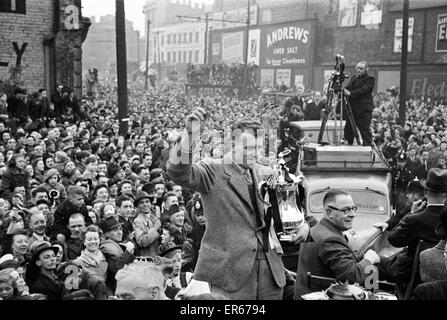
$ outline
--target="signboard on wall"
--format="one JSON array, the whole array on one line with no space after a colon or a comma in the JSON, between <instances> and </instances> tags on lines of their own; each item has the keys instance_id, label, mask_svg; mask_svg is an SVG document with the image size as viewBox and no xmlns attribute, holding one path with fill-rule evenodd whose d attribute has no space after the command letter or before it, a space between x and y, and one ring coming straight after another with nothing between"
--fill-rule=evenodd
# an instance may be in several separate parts
<instances>
[{"instance_id":1,"label":"signboard on wall","mask_svg":"<svg viewBox=\"0 0 447 320\"><path fill-rule=\"evenodd\" d=\"M356 26L357 22L358 2L358 0L340 0L339 3L338 21L338 25L341 27L347 27Z\"/></svg>"},{"instance_id":2,"label":"signboard on wall","mask_svg":"<svg viewBox=\"0 0 447 320\"><path fill-rule=\"evenodd\" d=\"M243 33L241 30L240 32L226 33L222 33L222 61L229 64L234 63L238 63L243 62Z\"/></svg>"},{"instance_id":3,"label":"signboard on wall","mask_svg":"<svg viewBox=\"0 0 447 320\"><path fill-rule=\"evenodd\" d=\"M295 74L295 80L294 82L295 88L301 88L305 89L304 80L304 75L300 74Z\"/></svg>"},{"instance_id":4,"label":"signboard on wall","mask_svg":"<svg viewBox=\"0 0 447 320\"><path fill-rule=\"evenodd\" d=\"M382 21L382 0L363 0L363 3L361 15L361 25L377 25L381 23Z\"/></svg>"},{"instance_id":5,"label":"signboard on wall","mask_svg":"<svg viewBox=\"0 0 447 320\"><path fill-rule=\"evenodd\" d=\"M255 30L250 30L249 35L249 41L248 60L248 64L253 63L258 66L260 62L260 48L261 32L260 28Z\"/></svg>"},{"instance_id":6,"label":"signboard on wall","mask_svg":"<svg viewBox=\"0 0 447 320\"><path fill-rule=\"evenodd\" d=\"M266 67L294 67L308 65L311 61L314 43L314 24L308 21L306 22L293 22L270 26L265 26L261 32L261 58L260 65Z\"/></svg>"},{"instance_id":7,"label":"signboard on wall","mask_svg":"<svg viewBox=\"0 0 447 320\"><path fill-rule=\"evenodd\" d=\"M277 69L276 72L276 84L281 85L282 85L283 82L288 88L290 88L291 78L291 69Z\"/></svg>"},{"instance_id":8,"label":"signboard on wall","mask_svg":"<svg viewBox=\"0 0 447 320\"><path fill-rule=\"evenodd\" d=\"M443 14L438 15L437 24L436 45L436 52L447 52L447 13Z\"/></svg>"},{"instance_id":9,"label":"signboard on wall","mask_svg":"<svg viewBox=\"0 0 447 320\"><path fill-rule=\"evenodd\" d=\"M260 77L261 87L266 88L270 88L274 87L274 69L261 69Z\"/></svg>"},{"instance_id":10,"label":"signboard on wall","mask_svg":"<svg viewBox=\"0 0 447 320\"><path fill-rule=\"evenodd\" d=\"M421 96L435 98L447 98L447 80L444 72L435 73L425 72L416 73L410 72L408 75L408 91L410 95L415 96Z\"/></svg>"},{"instance_id":11,"label":"signboard on wall","mask_svg":"<svg viewBox=\"0 0 447 320\"><path fill-rule=\"evenodd\" d=\"M214 42L216 43L212 43L212 54L213 56L217 56L220 55L220 43L218 42Z\"/></svg>"}]
</instances>

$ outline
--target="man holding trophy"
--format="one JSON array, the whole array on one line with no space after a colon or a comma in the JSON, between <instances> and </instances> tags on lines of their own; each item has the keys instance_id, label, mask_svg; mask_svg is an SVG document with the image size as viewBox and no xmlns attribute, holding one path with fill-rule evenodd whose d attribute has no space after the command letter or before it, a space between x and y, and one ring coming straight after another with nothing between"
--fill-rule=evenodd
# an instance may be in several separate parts
<instances>
[{"instance_id":1,"label":"man holding trophy","mask_svg":"<svg viewBox=\"0 0 447 320\"><path fill-rule=\"evenodd\" d=\"M275 227L281 223L268 209L271 205L261 196L260 189L261 182L266 180L274 174L271 169L257 163L260 145L256 135L261 126L259 122L251 120L242 120L232 127L235 141L231 149L222 159L205 159L193 164L192 157L195 147L194 141L200 137L200 128L206 117L206 111L199 106L186 119L186 128L178 144L171 152L167 167L169 176L177 184L200 192L206 221L206 229L202 242L193 280L183 294L190 295L208 292L222 294L232 300L281 300L285 283L284 267L281 257L283 250ZM283 230L286 241L298 244L308 238L309 226L304 220L304 216L296 211L296 222L290 221L291 229Z\"/></svg>"}]
</instances>

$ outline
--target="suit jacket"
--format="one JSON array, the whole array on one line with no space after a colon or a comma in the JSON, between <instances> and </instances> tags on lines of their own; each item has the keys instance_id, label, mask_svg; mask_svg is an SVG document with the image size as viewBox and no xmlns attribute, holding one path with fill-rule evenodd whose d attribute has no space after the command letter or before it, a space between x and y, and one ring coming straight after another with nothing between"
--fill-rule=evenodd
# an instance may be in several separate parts
<instances>
[{"instance_id":1,"label":"suit jacket","mask_svg":"<svg viewBox=\"0 0 447 320\"><path fill-rule=\"evenodd\" d=\"M441 280L447 280L447 270L444 255L444 251L446 244L446 240L441 240L435 247L425 250L420 253L420 264L419 268L422 282L429 282Z\"/></svg>"},{"instance_id":2,"label":"suit jacket","mask_svg":"<svg viewBox=\"0 0 447 320\"><path fill-rule=\"evenodd\" d=\"M142 213L139 213L133 222L133 227L135 231L135 239L140 249L140 256L156 256L158 253L158 247L160 244L160 235L159 230L155 230L153 227L156 221L154 215L146 215Z\"/></svg>"},{"instance_id":3,"label":"suit jacket","mask_svg":"<svg viewBox=\"0 0 447 320\"><path fill-rule=\"evenodd\" d=\"M361 77L355 76L352 77L346 89L350 91L351 95L350 94L349 100L353 113L359 115L365 113L371 112L374 108L373 103L373 99L372 94L375 83L375 78L367 74Z\"/></svg>"},{"instance_id":4,"label":"suit jacket","mask_svg":"<svg viewBox=\"0 0 447 320\"><path fill-rule=\"evenodd\" d=\"M439 216L440 212L443 208L443 206L428 206L425 210L419 213L406 215L394 229L390 233L388 239L391 245L398 247L404 247L408 246L408 253L413 255L416 251L416 247L419 239L424 240L422 250L433 247L443 238L435 233L436 226L440 223L440 218Z\"/></svg>"},{"instance_id":5,"label":"suit jacket","mask_svg":"<svg viewBox=\"0 0 447 320\"><path fill-rule=\"evenodd\" d=\"M312 242L305 243L301 244L299 257L295 290L295 299L299 300L302 295L310 292L324 290L328 288L330 284L326 281L312 280L312 288L307 288L307 272L311 272L313 275L334 278L342 282L357 283L363 283L366 277L365 270L366 266L371 265L370 261L366 259L360 260L355 253L350 247L342 232L327 219L323 218L320 222L311 229L310 235Z\"/></svg>"},{"instance_id":6,"label":"suit jacket","mask_svg":"<svg viewBox=\"0 0 447 320\"><path fill-rule=\"evenodd\" d=\"M200 192L206 221L205 230L194 275L194 279L207 282L229 292L234 292L240 290L250 277L257 256L258 242L262 243L262 231L266 225L264 218L264 204L259 189L256 193L256 204L261 215L261 226L257 226L255 214L247 183L239 166L233 163L227 156L222 159L209 159L203 160L196 164L174 164L169 160L167 166L168 175L177 184ZM266 254L266 258L270 266L276 284L280 287L285 286L285 278L281 256L273 250L269 250ZM255 180L261 181L261 176L267 176L271 174L271 169L257 164L254 172ZM177 151L175 146L173 152Z\"/></svg>"}]
</instances>

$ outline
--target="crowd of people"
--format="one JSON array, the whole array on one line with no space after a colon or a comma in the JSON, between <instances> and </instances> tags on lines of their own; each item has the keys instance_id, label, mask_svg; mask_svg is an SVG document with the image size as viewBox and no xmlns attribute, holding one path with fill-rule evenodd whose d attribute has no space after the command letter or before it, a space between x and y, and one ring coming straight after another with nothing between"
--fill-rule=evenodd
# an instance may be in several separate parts
<instances>
[{"instance_id":1,"label":"crowd of people","mask_svg":"<svg viewBox=\"0 0 447 320\"><path fill-rule=\"evenodd\" d=\"M209 65L207 64L197 65L189 63L187 67L187 82L190 84L224 85L233 87L234 88L241 88L243 84L244 73L245 67L243 63L232 63L231 65L221 62L222 63ZM247 87L249 88L249 92L254 92L257 88L256 77L258 68L255 64L251 63L247 65Z\"/></svg>"},{"instance_id":2,"label":"crowd of people","mask_svg":"<svg viewBox=\"0 0 447 320\"><path fill-rule=\"evenodd\" d=\"M283 106L263 101L261 95L246 100L222 95L207 97L185 96L181 87L160 86L149 93L144 91L142 81L137 81L129 87L129 131L120 135L116 89L110 84L99 84L95 99L77 99L69 88L60 85L50 98L43 89L30 94L19 87L10 93L0 92L0 241L0 299L113 299L174 299L197 275L196 264L200 264L199 274L204 274L207 265L219 265L218 254L207 246L198 257L207 224L221 221L206 221L200 189L192 182L184 183L180 175L173 177L168 161L170 152L178 142L186 126L185 120L192 111L202 108L207 116L200 143L202 154L208 159L221 159L224 152L217 136L243 118L255 119L268 128L277 128L280 122L320 119L325 107L324 95L317 91L303 97L300 92ZM395 198L404 207L407 184L416 177L423 181L431 168L446 168L447 153L446 102L421 98L408 100L407 123L403 128L397 124L398 106L397 98L388 92L375 95L372 128L374 141L393 167ZM191 65L188 74L189 81L235 84L239 67L217 65L199 72ZM152 282L140 297L129 289L131 285L150 278ZM286 270L276 282L294 287L293 272ZM233 278L228 282L215 280L223 288L232 282L236 287L239 279ZM66 280L74 274L78 275L76 282ZM218 234L220 225L210 228ZM224 289L219 297L229 297ZM266 156L264 165L271 164ZM271 258L268 250L263 257Z\"/></svg>"}]
</instances>

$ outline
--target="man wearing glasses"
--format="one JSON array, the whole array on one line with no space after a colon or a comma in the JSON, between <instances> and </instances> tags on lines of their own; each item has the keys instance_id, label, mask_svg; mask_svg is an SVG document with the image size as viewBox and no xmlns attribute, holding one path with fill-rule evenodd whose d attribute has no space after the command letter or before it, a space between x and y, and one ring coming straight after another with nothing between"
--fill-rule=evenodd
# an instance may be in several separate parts
<instances>
[{"instance_id":1,"label":"man wearing glasses","mask_svg":"<svg viewBox=\"0 0 447 320\"><path fill-rule=\"evenodd\" d=\"M367 275L365 272L367 266L380 263L380 259L376 252L372 250L368 250L365 254L362 259L355 254L350 247L347 239L343 233L351 228L357 209L353 201L352 197L348 192L340 190L332 190L327 192L323 200L324 216L319 223L312 228L310 232L310 237L307 243L301 245L298 264L297 279L295 291L295 299L300 299L302 295L311 292L325 290L330 286L331 281L311 280L311 288L307 288L307 272L320 277L335 278L339 281L344 282L363 284Z\"/></svg>"},{"instance_id":2,"label":"man wearing glasses","mask_svg":"<svg viewBox=\"0 0 447 320\"><path fill-rule=\"evenodd\" d=\"M373 98L372 94L375 83L375 78L366 73L369 69L366 61L360 61L356 67L356 75L352 77L348 85L344 90L344 93L350 103L356 126L359 130L363 141L363 146L371 146L372 142L371 126L373 106ZM354 140L354 133L348 120L345 126L344 135L349 145L352 145Z\"/></svg>"}]
</instances>

